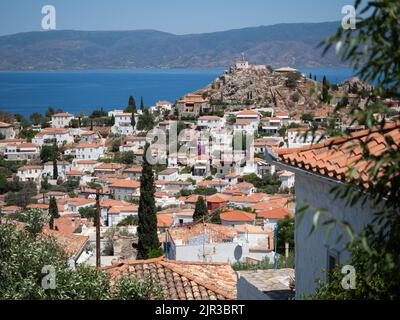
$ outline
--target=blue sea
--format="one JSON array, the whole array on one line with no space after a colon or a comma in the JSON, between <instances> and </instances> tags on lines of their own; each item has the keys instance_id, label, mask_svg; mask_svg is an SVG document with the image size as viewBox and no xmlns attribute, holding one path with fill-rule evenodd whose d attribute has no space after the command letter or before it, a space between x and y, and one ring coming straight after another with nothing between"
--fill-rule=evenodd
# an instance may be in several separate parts
<instances>
[{"instance_id":1,"label":"blue sea","mask_svg":"<svg viewBox=\"0 0 400 320\"><path fill-rule=\"evenodd\" d=\"M44 113L49 106L73 113L83 112L88 115L94 109L102 107L106 110L112 110L116 108L122 108L126 106L130 95L134 96L138 105L142 95L146 106L154 105L159 100L165 100L174 101L187 93L194 91L205 86L217 77L223 73L224 69L137 69L133 70L96 70L74 71L56 71L0 72L0 110L12 113L20 113L27 117L34 112ZM325 74L332 83L336 83L351 77L353 73L351 69L318 69L300 68L300 71L308 75L310 72L320 80Z\"/></svg>"}]
</instances>

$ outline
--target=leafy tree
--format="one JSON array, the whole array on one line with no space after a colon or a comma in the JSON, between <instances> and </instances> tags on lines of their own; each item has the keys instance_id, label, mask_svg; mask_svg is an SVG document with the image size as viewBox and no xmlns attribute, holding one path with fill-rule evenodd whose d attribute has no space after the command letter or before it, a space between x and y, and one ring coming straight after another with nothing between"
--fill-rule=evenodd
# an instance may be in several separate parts
<instances>
[{"instance_id":1,"label":"leafy tree","mask_svg":"<svg viewBox=\"0 0 400 320\"><path fill-rule=\"evenodd\" d=\"M43 145L41 150L40 155L41 160L43 163L51 161L56 158L58 157L58 152L59 152L58 148L56 144L52 144L54 145Z\"/></svg>"},{"instance_id":2,"label":"leafy tree","mask_svg":"<svg viewBox=\"0 0 400 320\"><path fill-rule=\"evenodd\" d=\"M0 224L0 248L2 248L0 258L1 273L0 290L0 299L15 300L36 300L40 299L51 300L79 300L132 299L143 300L164 298L157 281L146 278L142 280L131 278L129 273L118 278L111 282L110 273L89 266L81 265L73 272L66 262L68 256L53 236L42 236L38 237L24 230L16 229L15 225L11 222ZM56 289L44 289L42 285L43 269L47 264L55 268L56 276Z\"/></svg>"},{"instance_id":3,"label":"leafy tree","mask_svg":"<svg viewBox=\"0 0 400 320\"><path fill-rule=\"evenodd\" d=\"M15 115L16 120L19 122L24 129L29 127L30 125L29 121L21 114L20 115L19 113Z\"/></svg>"},{"instance_id":4,"label":"leafy tree","mask_svg":"<svg viewBox=\"0 0 400 320\"><path fill-rule=\"evenodd\" d=\"M282 220L278 221L277 228L277 241L278 241L277 245L278 253L283 254L285 253L285 243L288 243L290 249L294 249L294 232L295 228L294 219L290 215L286 215Z\"/></svg>"},{"instance_id":5,"label":"leafy tree","mask_svg":"<svg viewBox=\"0 0 400 320\"><path fill-rule=\"evenodd\" d=\"M208 213L207 205L203 197L201 195L196 202L195 209L193 216L193 221L199 221L202 219L207 217Z\"/></svg>"},{"instance_id":6,"label":"leafy tree","mask_svg":"<svg viewBox=\"0 0 400 320\"><path fill-rule=\"evenodd\" d=\"M54 219L56 219L60 217L57 204L55 197L51 197L50 201L49 202L49 215L50 217L49 226L52 231L54 228Z\"/></svg>"},{"instance_id":7,"label":"leafy tree","mask_svg":"<svg viewBox=\"0 0 400 320\"><path fill-rule=\"evenodd\" d=\"M24 207L33 202L32 197L36 195L36 183L32 181L27 181L29 182L18 183L17 187L18 185L19 190L14 192L8 192L5 198L5 202L9 205L14 205Z\"/></svg>"},{"instance_id":8,"label":"leafy tree","mask_svg":"<svg viewBox=\"0 0 400 320\"><path fill-rule=\"evenodd\" d=\"M312 122L314 120L314 116L312 114L308 113L304 113L301 117L301 120L307 122Z\"/></svg>"},{"instance_id":9,"label":"leafy tree","mask_svg":"<svg viewBox=\"0 0 400 320\"><path fill-rule=\"evenodd\" d=\"M208 196L213 195L219 192L218 191L216 188L211 187L196 187L196 188L193 193L199 195Z\"/></svg>"},{"instance_id":10,"label":"leafy tree","mask_svg":"<svg viewBox=\"0 0 400 320\"><path fill-rule=\"evenodd\" d=\"M154 128L154 118L149 109L144 109L143 113L140 115L138 120L137 127L138 130L143 130L148 131Z\"/></svg>"},{"instance_id":11,"label":"leafy tree","mask_svg":"<svg viewBox=\"0 0 400 320\"><path fill-rule=\"evenodd\" d=\"M34 125L39 125L42 121L42 115L40 113L36 112L35 112L31 114L29 118L30 118L31 123Z\"/></svg>"},{"instance_id":12,"label":"leafy tree","mask_svg":"<svg viewBox=\"0 0 400 320\"><path fill-rule=\"evenodd\" d=\"M157 226L156 209L154 196L155 192L153 171L152 166L147 162L146 154L150 144L146 143L142 168L142 173L140 181L141 184L140 189L140 195L138 215L139 220L137 232L138 234L138 258L143 259L148 257L150 252L154 249L159 249L160 245L157 233Z\"/></svg>"},{"instance_id":13,"label":"leafy tree","mask_svg":"<svg viewBox=\"0 0 400 320\"><path fill-rule=\"evenodd\" d=\"M31 209L28 209L21 212L17 217L19 221L26 223L26 230L32 234L35 235L41 232L46 224L48 223L48 216L40 209L35 208Z\"/></svg>"},{"instance_id":14,"label":"leafy tree","mask_svg":"<svg viewBox=\"0 0 400 320\"><path fill-rule=\"evenodd\" d=\"M130 215L119 222L117 226L119 227L128 226L134 226L138 225L138 216L136 216Z\"/></svg>"},{"instance_id":15,"label":"leafy tree","mask_svg":"<svg viewBox=\"0 0 400 320\"><path fill-rule=\"evenodd\" d=\"M80 212L81 217L95 220L96 214L96 208L93 206L87 206L89 207L84 207L79 209L79 214Z\"/></svg>"}]
</instances>

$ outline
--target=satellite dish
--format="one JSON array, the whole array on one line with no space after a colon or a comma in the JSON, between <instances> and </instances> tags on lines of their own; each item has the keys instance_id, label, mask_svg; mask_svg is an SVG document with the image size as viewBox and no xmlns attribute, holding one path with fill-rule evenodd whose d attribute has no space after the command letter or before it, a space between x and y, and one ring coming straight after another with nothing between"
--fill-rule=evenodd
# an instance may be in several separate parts
<instances>
[{"instance_id":1,"label":"satellite dish","mask_svg":"<svg viewBox=\"0 0 400 320\"><path fill-rule=\"evenodd\" d=\"M242 258L243 252L242 246L238 245L237 245L234 250L234 256L237 261L238 261Z\"/></svg>"}]
</instances>

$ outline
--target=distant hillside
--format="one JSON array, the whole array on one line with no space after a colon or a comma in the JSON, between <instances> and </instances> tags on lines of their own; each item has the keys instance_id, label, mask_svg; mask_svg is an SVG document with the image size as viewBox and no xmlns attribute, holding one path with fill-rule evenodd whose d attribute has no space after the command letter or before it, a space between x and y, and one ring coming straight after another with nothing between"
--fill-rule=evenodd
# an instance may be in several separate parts
<instances>
[{"instance_id":1,"label":"distant hillside","mask_svg":"<svg viewBox=\"0 0 400 320\"><path fill-rule=\"evenodd\" d=\"M339 62L332 53L321 59L321 50L316 50L316 45L322 40L336 31L339 22L319 23L283 24L257 27L202 34L178 35L150 30L124 31L47 31L22 33L0 37L0 70L35 70L113 68L158 68L225 67L230 65L244 52L247 58L251 63L268 64L274 67L290 65L296 67L319 67L340 66Z\"/></svg>"}]
</instances>

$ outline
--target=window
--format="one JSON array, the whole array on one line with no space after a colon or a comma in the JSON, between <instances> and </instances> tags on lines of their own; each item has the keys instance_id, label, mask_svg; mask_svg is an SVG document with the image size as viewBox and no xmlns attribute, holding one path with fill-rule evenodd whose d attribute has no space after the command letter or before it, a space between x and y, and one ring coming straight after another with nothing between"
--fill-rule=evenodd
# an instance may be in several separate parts
<instances>
[{"instance_id":1,"label":"window","mask_svg":"<svg viewBox=\"0 0 400 320\"><path fill-rule=\"evenodd\" d=\"M339 255L337 251L333 249L329 249L327 253L327 280L328 282L332 282L333 280L333 272L339 262Z\"/></svg>"}]
</instances>

